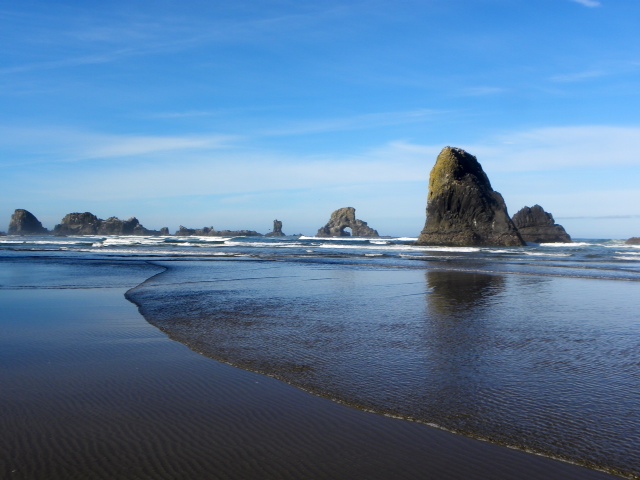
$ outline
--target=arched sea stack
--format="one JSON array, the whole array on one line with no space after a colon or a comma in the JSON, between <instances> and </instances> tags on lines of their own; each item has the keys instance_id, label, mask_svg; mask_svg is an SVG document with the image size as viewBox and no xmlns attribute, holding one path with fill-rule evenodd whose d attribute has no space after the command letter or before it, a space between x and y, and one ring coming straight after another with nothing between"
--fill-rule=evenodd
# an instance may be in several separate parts
<instances>
[{"instance_id":1,"label":"arched sea stack","mask_svg":"<svg viewBox=\"0 0 640 480\"><path fill-rule=\"evenodd\" d=\"M351 229L351 235L355 237L379 237L378 232L367 225L367 223L355 218L355 208L351 207L344 207L333 212L328 223L323 227L319 229L316 235L319 237L342 237L351 236L344 230L348 228Z\"/></svg>"}]
</instances>

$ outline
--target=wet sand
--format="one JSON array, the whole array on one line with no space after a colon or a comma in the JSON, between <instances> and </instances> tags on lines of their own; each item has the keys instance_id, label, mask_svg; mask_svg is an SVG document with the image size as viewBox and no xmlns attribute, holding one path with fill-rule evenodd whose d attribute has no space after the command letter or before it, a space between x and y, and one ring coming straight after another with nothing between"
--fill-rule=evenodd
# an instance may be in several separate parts
<instances>
[{"instance_id":1,"label":"wet sand","mask_svg":"<svg viewBox=\"0 0 640 480\"><path fill-rule=\"evenodd\" d=\"M422 425L363 412L311 395L276 380L213 361L168 338L139 315L135 306L124 299L125 288L1 289L0 390L0 478L15 479L136 478L304 479L339 478L538 479L594 479L615 478L603 473L463 437Z\"/></svg>"}]
</instances>

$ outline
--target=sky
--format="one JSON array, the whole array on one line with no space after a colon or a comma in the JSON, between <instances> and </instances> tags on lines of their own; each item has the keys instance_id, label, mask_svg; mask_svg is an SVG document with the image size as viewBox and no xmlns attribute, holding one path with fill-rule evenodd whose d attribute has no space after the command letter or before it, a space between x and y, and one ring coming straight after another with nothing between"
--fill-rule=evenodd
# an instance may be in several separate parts
<instances>
[{"instance_id":1,"label":"sky","mask_svg":"<svg viewBox=\"0 0 640 480\"><path fill-rule=\"evenodd\" d=\"M640 34L640 2L636 0L312 0L152 0L5 0L0 5L0 230L6 230L14 209L26 208L50 229L68 213L89 211L104 219L137 217L144 227L246 229L267 233L279 218L286 234L314 234L338 207L356 207L356 216L384 235L417 237L424 226L429 173L443 146L461 147L478 158L496 191L502 193L511 216L524 206L542 205L575 238L627 238L640 235Z\"/></svg>"}]
</instances>

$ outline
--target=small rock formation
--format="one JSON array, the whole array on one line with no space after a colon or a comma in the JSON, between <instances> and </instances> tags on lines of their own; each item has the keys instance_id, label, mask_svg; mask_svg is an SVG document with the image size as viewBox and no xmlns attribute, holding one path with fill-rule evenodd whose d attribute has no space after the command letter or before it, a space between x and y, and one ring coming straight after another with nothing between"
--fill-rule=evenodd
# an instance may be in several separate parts
<instances>
[{"instance_id":1,"label":"small rock formation","mask_svg":"<svg viewBox=\"0 0 640 480\"><path fill-rule=\"evenodd\" d=\"M318 230L316 236L321 237L343 237L347 236L362 237L379 237L378 232L367 225L367 223L355 218L355 208L351 207L344 207L333 212L328 223L323 227ZM345 231L346 227L351 229L351 234Z\"/></svg>"},{"instance_id":2,"label":"small rock formation","mask_svg":"<svg viewBox=\"0 0 640 480\"><path fill-rule=\"evenodd\" d=\"M267 237L277 237L286 236L282 231L282 222L276 219L273 223L274 223L273 230L265 235Z\"/></svg>"},{"instance_id":3,"label":"small rock formation","mask_svg":"<svg viewBox=\"0 0 640 480\"><path fill-rule=\"evenodd\" d=\"M116 217L111 217L101 223L98 230L98 235L146 235L150 233L139 223L137 218L133 217L127 220L121 220Z\"/></svg>"},{"instance_id":4,"label":"small rock formation","mask_svg":"<svg viewBox=\"0 0 640 480\"><path fill-rule=\"evenodd\" d=\"M175 236L202 236L225 237L250 236L263 236L259 233L251 230L239 230L235 231L227 230L218 231L211 227L205 227L201 229L192 229L180 225L178 231L176 231Z\"/></svg>"},{"instance_id":5,"label":"small rock formation","mask_svg":"<svg viewBox=\"0 0 640 480\"><path fill-rule=\"evenodd\" d=\"M427 208L427 219L423 230L417 241L416 245L471 246L524 246L525 244L509 216L502 196L492 188L489 180L476 157L459 148L445 147L438 156L437 160L430 174Z\"/></svg>"},{"instance_id":6,"label":"small rock formation","mask_svg":"<svg viewBox=\"0 0 640 480\"><path fill-rule=\"evenodd\" d=\"M531 207L526 206L516 213L512 219L522 238L525 242L538 243L571 243L572 241L570 237L562 226L555 223L552 214L547 212L539 205L535 205Z\"/></svg>"},{"instance_id":7,"label":"small rock formation","mask_svg":"<svg viewBox=\"0 0 640 480\"><path fill-rule=\"evenodd\" d=\"M169 228L167 227L162 227L159 232L159 235L162 236L168 236L170 235Z\"/></svg>"},{"instance_id":8,"label":"small rock formation","mask_svg":"<svg viewBox=\"0 0 640 480\"><path fill-rule=\"evenodd\" d=\"M99 219L97 216L89 212L82 213L71 213L66 215L59 224L54 227L53 233L60 236L69 235L137 235L141 236L148 235L160 235L159 231L146 229L140 223L137 218L133 217L127 220L121 220L116 217L111 217L106 220Z\"/></svg>"},{"instance_id":9,"label":"small rock formation","mask_svg":"<svg viewBox=\"0 0 640 480\"><path fill-rule=\"evenodd\" d=\"M8 235L37 235L48 234L49 232L33 214L26 210L22 209L16 209L11 218L8 230Z\"/></svg>"},{"instance_id":10,"label":"small rock formation","mask_svg":"<svg viewBox=\"0 0 640 480\"><path fill-rule=\"evenodd\" d=\"M640 245L640 237L631 237L633 238L629 238L625 243L625 244L632 245Z\"/></svg>"}]
</instances>

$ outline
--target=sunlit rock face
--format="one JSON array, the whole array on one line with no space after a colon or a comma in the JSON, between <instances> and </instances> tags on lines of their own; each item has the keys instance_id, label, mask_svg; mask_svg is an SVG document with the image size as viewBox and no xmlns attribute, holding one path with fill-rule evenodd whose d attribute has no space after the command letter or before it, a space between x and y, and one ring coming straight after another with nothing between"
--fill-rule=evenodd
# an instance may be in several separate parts
<instances>
[{"instance_id":1,"label":"sunlit rock face","mask_svg":"<svg viewBox=\"0 0 640 480\"><path fill-rule=\"evenodd\" d=\"M521 236L525 242L538 243L569 243L572 241L570 237L562 226L556 223L551 213L546 212L539 204L532 207L526 206L516 213L512 219Z\"/></svg>"},{"instance_id":2,"label":"sunlit rock face","mask_svg":"<svg viewBox=\"0 0 640 480\"><path fill-rule=\"evenodd\" d=\"M328 223L323 227L319 229L316 235L319 237L343 237L347 236L362 237L379 237L378 232L367 225L367 222L357 219L355 215L355 208L351 207L344 207L333 212ZM351 229L351 234L346 230Z\"/></svg>"},{"instance_id":3,"label":"sunlit rock face","mask_svg":"<svg viewBox=\"0 0 640 480\"><path fill-rule=\"evenodd\" d=\"M416 244L420 245L465 246L521 246L525 244L508 214L505 203L501 195L492 189L490 182L476 157L459 148L445 147L440 153L430 174L426 224Z\"/></svg>"}]
</instances>

